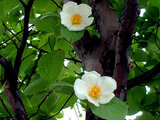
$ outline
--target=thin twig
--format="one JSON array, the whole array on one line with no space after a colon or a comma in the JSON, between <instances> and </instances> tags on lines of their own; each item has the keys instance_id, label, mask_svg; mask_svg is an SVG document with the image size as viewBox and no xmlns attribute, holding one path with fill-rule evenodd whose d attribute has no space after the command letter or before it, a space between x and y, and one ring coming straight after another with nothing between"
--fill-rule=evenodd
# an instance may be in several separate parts
<instances>
[{"instance_id":1,"label":"thin twig","mask_svg":"<svg viewBox=\"0 0 160 120\"><path fill-rule=\"evenodd\" d=\"M59 8L62 9L62 7L60 7L54 0L50 0Z\"/></svg>"},{"instance_id":2,"label":"thin twig","mask_svg":"<svg viewBox=\"0 0 160 120\"><path fill-rule=\"evenodd\" d=\"M139 67L135 61L133 61L133 62L139 70L143 73L145 72Z\"/></svg>"},{"instance_id":3,"label":"thin twig","mask_svg":"<svg viewBox=\"0 0 160 120\"><path fill-rule=\"evenodd\" d=\"M24 82L28 77L28 75L26 75L22 81L19 87L19 91L22 86Z\"/></svg>"},{"instance_id":4,"label":"thin twig","mask_svg":"<svg viewBox=\"0 0 160 120\"><path fill-rule=\"evenodd\" d=\"M22 41L19 37L18 38L16 34L15 34L3 23L4 28L6 28L13 36L17 38L18 41Z\"/></svg>"},{"instance_id":5,"label":"thin twig","mask_svg":"<svg viewBox=\"0 0 160 120\"><path fill-rule=\"evenodd\" d=\"M38 50L43 52L44 53L48 53L48 52L42 49L41 49L43 46L41 48L39 48L32 44L28 43L27 42L28 45Z\"/></svg>"},{"instance_id":6,"label":"thin twig","mask_svg":"<svg viewBox=\"0 0 160 120\"><path fill-rule=\"evenodd\" d=\"M70 60L74 62L75 63L79 62L77 63L83 63L81 61L74 58L65 58L66 60Z\"/></svg>"},{"instance_id":7,"label":"thin twig","mask_svg":"<svg viewBox=\"0 0 160 120\"><path fill-rule=\"evenodd\" d=\"M23 58L21 61L22 62L29 57L37 53L35 52L32 53Z\"/></svg>"},{"instance_id":8,"label":"thin twig","mask_svg":"<svg viewBox=\"0 0 160 120\"><path fill-rule=\"evenodd\" d=\"M31 75L30 75L26 84L26 87L29 85L31 78L35 72L37 68L38 61L39 61L42 55L42 51L40 51L40 52L34 66L33 66Z\"/></svg>"},{"instance_id":9,"label":"thin twig","mask_svg":"<svg viewBox=\"0 0 160 120\"><path fill-rule=\"evenodd\" d=\"M60 113L61 111L65 106L72 97L74 94L74 92L72 92L72 93L66 101L59 111L55 114L54 115L47 118L45 119L50 119L54 117Z\"/></svg>"},{"instance_id":10,"label":"thin twig","mask_svg":"<svg viewBox=\"0 0 160 120\"><path fill-rule=\"evenodd\" d=\"M31 78L35 72L37 67L38 62L42 54L42 51L40 51L40 52L34 66L33 65L32 71L29 77L27 74L22 81L20 87L19 85L19 89L22 87L23 83L27 78L28 80L26 84L26 88L30 82Z\"/></svg>"},{"instance_id":11,"label":"thin twig","mask_svg":"<svg viewBox=\"0 0 160 120\"><path fill-rule=\"evenodd\" d=\"M19 0L25 9L26 5L22 0L21 0Z\"/></svg>"},{"instance_id":12,"label":"thin twig","mask_svg":"<svg viewBox=\"0 0 160 120\"><path fill-rule=\"evenodd\" d=\"M13 120L14 120L14 119L6 106L1 98L0 99L0 100L3 106L9 115L9 117Z\"/></svg>"},{"instance_id":13,"label":"thin twig","mask_svg":"<svg viewBox=\"0 0 160 120\"><path fill-rule=\"evenodd\" d=\"M29 117L29 119L30 119L38 113L42 104L45 102L48 97L52 92L52 89L44 98L38 106L38 108L36 112Z\"/></svg>"},{"instance_id":14,"label":"thin twig","mask_svg":"<svg viewBox=\"0 0 160 120\"><path fill-rule=\"evenodd\" d=\"M11 38L10 37L8 34L1 29L0 30L0 31L4 33L13 43L18 50L18 47L14 40ZM3 44L4 44L4 43L3 42Z\"/></svg>"},{"instance_id":15,"label":"thin twig","mask_svg":"<svg viewBox=\"0 0 160 120\"><path fill-rule=\"evenodd\" d=\"M2 43L0 45L1 47L4 43L8 43L7 42L15 37L17 38L19 34L23 32L25 30L23 30L19 31L19 32L15 34L11 37ZM31 25L29 28L34 26L35 25ZM19 38L18 38L19 40L21 39ZM12 34L12 33L11 32L11 34Z\"/></svg>"}]
</instances>

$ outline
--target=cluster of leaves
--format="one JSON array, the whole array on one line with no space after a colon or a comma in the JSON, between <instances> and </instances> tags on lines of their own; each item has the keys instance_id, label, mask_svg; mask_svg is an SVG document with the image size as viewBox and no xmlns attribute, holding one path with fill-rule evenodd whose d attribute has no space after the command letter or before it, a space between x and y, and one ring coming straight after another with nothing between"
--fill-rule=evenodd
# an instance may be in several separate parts
<instances>
[{"instance_id":1,"label":"cluster of leaves","mask_svg":"<svg viewBox=\"0 0 160 120\"><path fill-rule=\"evenodd\" d=\"M22 57L22 61L19 73L18 87L20 91L21 98L24 104L27 114L31 120L48 119L54 119L63 117L63 115L59 113L62 109L71 106L73 106L77 99L73 92L73 85L76 78L82 75L84 71L84 68L73 50L72 43L80 39L83 35L85 31L76 32L72 32L67 29L61 25L59 12L61 11L62 5L62 1L56 0L55 1L49 0L35 0L30 14L29 31L29 37ZM4 56L8 60L14 65L18 48L20 45L21 38L23 37L24 9L20 2L16 0L0 0L0 13L2 13L0 16L0 55ZM105 105L98 108L92 105L90 105L94 113L102 118L115 119L119 118L123 120L124 116L127 114L127 110L125 104L118 99L114 98L110 104ZM1 83L0 84L1 89L0 97L2 102L0 104L0 118L5 119L12 118L13 114L11 107L5 95L4 90L6 83L4 80L4 69L0 66ZM99 35L96 30L94 25L87 28L91 35L96 35L99 37ZM116 116L110 114L111 111L117 114L117 118ZM124 108L125 110L120 111L116 108L120 109ZM104 111L104 113L99 113L99 110ZM109 114L105 114L107 109L108 113ZM11 3L8 5L6 4ZM83 1L85 3L87 2Z\"/></svg>"},{"instance_id":2,"label":"cluster of leaves","mask_svg":"<svg viewBox=\"0 0 160 120\"><path fill-rule=\"evenodd\" d=\"M80 39L83 35L85 31L75 32L71 32L61 25L59 12L61 11L62 5L62 0L39 0L35 0L30 13L29 31L29 35L22 59L22 63L20 68L18 85L20 92L21 98L24 104L27 114L31 120L39 120L43 118L54 120L63 117L60 113L61 110L66 107L73 106L77 99L75 95L73 95L73 86L75 79L81 76L84 72L84 68L76 55L72 46L72 43ZM140 75L154 67L160 61L159 57L160 53L160 32L159 28L160 20L160 4L159 0L140 0L140 7L146 10L143 17L139 17L133 38L133 42L131 48L131 58L133 62L133 66L130 70L129 79L133 78ZM0 55L4 56L9 61L14 65L18 47L20 46L20 42L23 36L24 8L18 0L0 0ZM149 120L159 118L159 113L160 109L159 100L160 84L159 80L160 76L158 75L153 79L154 80L146 85L150 87L151 90L147 95L145 85L135 87L128 91L126 103L127 103L129 109L128 114L131 115L143 110L143 114L137 120L148 119ZM93 113L105 119L112 120L123 119L127 112L125 104L115 98L108 105L102 105L98 108L90 104ZM10 119L13 114L11 107L5 95L4 90L6 83L4 80L4 70L1 65L0 68L0 119ZM124 6L124 0L110 0L112 3L116 12L119 17ZM87 28L91 36L95 35L99 36L94 24ZM87 3L87 0L82 0L83 3ZM29 0L25 0L26 4Z\"/></svg>"},{"instance_id":3,"label":"cluster of leaves","mask_svg":"<svg viewBox=\"0 0 160 120\"><path fill-rule=\"evenodd\" d=\"M19 73L18 87L20 91L21 98L24 104L27 114L31 120L39 120L42 118L56 120L54 119L63 117L64 116L60 113L61 109L71 106L73 106L77 99L73 93L73 84L76 78L83 73L83 67L80 63L77 56L75 54L72 45L72 43L80 38L83 34L83 32L75 33L75 35L62 26L60 22L60 17L59 13L61 10L62 4L62 0L55 0L54 2L50 0L35 0L30 13L29 32L29 37L22 57L22 61ZM18 0L0 0L0 55L4 56L4 57L14 65L15 60L18 48L20 46L20 42L23 36L24 12L24 8ZM6 81L4 81L4 70L2 66L0 66L0 97L2 102L0 102L0 119L9 119L13 114L11 107L8 101L4 92L4 88L6 84ZM25 3L29 2L26 0ZM54 3L56 1L57 5Z\"/></svg>"},{"instance_id":4,"label":"cluster of leaves","mask_svg":"<svg viewBox=\"0 0 160 120\"><path fill-rule=\"evenodd\" d=\"M160 1L158 0L141 0L139 1L141 12L144 11L144 15L140 14L140 17L138 18L134 34L133 35L132 46L131 44L130 54L132 67L130 68L129 79L128 77L129 80L143 74L151 69L159 63L160 63L160 29ZM128 115L133 115L139 112L140 111L142 111L142 115L136 118L136 120L159 120L160 114L160 74L158 74L147 83L140 86L137 86L129 90L128 89L127 95L126 102L128 106ZM120 18L121 14L122 9L123 11L124 0L109 0L111 1L116 12L119 18ZM148 89L150 90L148 93Z\"/></svg>"},{"instance_id":5,"label":"cluster of leaves","mask_svg":"<svg viewBox=\"0 0 160 120\"><path fill-rule=\"evenodd\" d=\"M134 34L130 52L132 61L132 67L130 70L129 79L131 79L143 74L151 69L159 63L160 63L160 58L159 60L160 52L160 28L159 30L160 24L160 4L159 0L140 0L140 6L141 10L145 10L145 12L142 17L141 15L138 19ZM127 98L126 103L127 101L129 112L127 114L132 115L140 111L142 111L142 115L141 116L136 118L136 120L158 120L160 115L160 104L159 106L160 100L160 74L158 74L148 83L136 87L131 89L127 92ZM150 90L148 94L148 92L146 88L148 88L145 86L148 86Z\"/></svg>"}]
</instances>

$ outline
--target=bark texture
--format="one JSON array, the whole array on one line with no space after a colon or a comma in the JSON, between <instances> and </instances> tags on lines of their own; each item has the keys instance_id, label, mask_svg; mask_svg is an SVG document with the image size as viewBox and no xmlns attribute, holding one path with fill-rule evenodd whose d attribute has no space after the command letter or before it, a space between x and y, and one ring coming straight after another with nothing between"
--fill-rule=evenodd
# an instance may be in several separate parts
<instances>
[{"instance_id":1,"label":"bark texture","mask_svg":"<svg viewBox=\"0 0 160 120\"><path fill-rule=\"evenodd\" d=\"M17 78L15 74L14 70L10 62L7 61L4 57L0 56L0 64L4 67L5 73L5 80L7 80L7 85L5 87L5 92L8 99L12 108L14 115L16 119L17 120L28 120L28 118L23 104L20 98L19 92L17 88Z\"/></svg>"},{"instance_id":2,"label":"bark texture","mask_svg":"<svg viewBox=\"0 0 160 120\"><path fill-rule=\"evenodd\" d=\"M86 69L86 71L91 71L95 70L103 76L103 75L107 75L113 77L114 77L117 82L117 89L115 92L116 97L118 97L122 100L126 99L125 98L127 87L127 82L129 70L128 66L129 52L129 47L131 43L131 38L139 13L139 11L138 0L126 0L125 3L124 8L122 12L121 18L119 21L112 5L109 1L110 0L88 0L89 3L92 8L92 12L96 23L97 28L100 34L100 39L95 36L91 37L88 32L86 30L84 35L80 40L73 44L74 49L84 65ZM87 106L86 120L102 120L102 119L94 115L89 108ZM81 2L78 0L71 0L75 2ZM63 0L65 4L68 0Z\"/></svg>"}]
</instances>

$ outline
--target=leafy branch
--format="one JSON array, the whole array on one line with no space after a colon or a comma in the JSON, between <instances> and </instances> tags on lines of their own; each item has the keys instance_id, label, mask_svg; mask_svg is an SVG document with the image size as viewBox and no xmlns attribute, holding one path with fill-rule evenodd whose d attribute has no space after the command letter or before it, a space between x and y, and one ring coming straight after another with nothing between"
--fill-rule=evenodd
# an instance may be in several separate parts
<instances>
[{"instance_id":1,"label":"leafy branch","mask_svg":"<svg viewBox=\"0 0 160 120\"><path fill-rule=\"evenodd\" d=\"M66 101L59 111L55 114L54 115L47 118L45 119L50 119L54 117L60 113L61 111L65 106L72 97L74 94L74 92L72 92L72 93Z\"/></svg>"},{"instance_id":2,"label":"leafy branch","mask_svg":"<svg viewBox=\"0 0 160 120\"><path fill-rule=\"evenodd\" d=\"M21 40L21 44L19 48L18 48L14 69L12 65L9 61L8 61L2 56L0 56L0 63L4 69L5 71L5 80L7 80L7 85L5 87L5 92L14 113L15 118L18 120L28 120L28 116L27 115L23 104L20 97L18 87L17 89L17 84L19 69L21 64L21 60L26 43L27 39L29 35L28 27L29 21L29 16L31 8L33 4L34 0L29 0L28 4L26 5L20 0L20 1L24 7L25 11L24 24L23 39ZM6 28L7 28L5 24L2 25ZM11 32L8 28L7 30Z\"/></svg>"},{"instance_id":3,"label":"leafy branch","mask_svg":"<svg viewBox=\"0 0 160 120\"><path fill-rule=\"evenodd\" d=\"M152 80L153 77L159 73L160 73L160 64L156 65L155 67L141 75L137 77L130 80L128 80L127 89L129 89L141 84L144 84Z\"/></svg>"},{"instance_id":4,"label":"leafy branch","mask_svg":"<svg viewBox=\"0 0 160 120\"><path fill-rule=\"evenodd\" d=\"M28 23L29 25L29 21L30 11L33 4L34 0L29 0L28 4L26 6L22 0L19 0L22 4L24 7L25 14L24 17L24 29L23 36L20 47L19 47L16 57L14 68L16 76L18 77L18 75L21 63L21 59L25 48L26 42L28 38L29 34L28 27L29 29Z\"/></svg>"},{"instance_id":5,"label":"leafy branch","mask_svg":"<svg viewBox=\"0 0 160 120\"><path fill-rule=\"evenodd\" d=\"M14 34L5 24L4 22L3 24L4 28L5 28L15 37L21 42L21 39L17 37L18 36Z\"/></svg>"},{"instance_id":6,"label":"leafy branch","mask_svg":"<svg viewBox=\"0 0 160 120\"><path fill-rule=\"evenodd\" d=\"M42 51L40 51L37 59L35 62L35 64L32 68L32 71L30 75L29 76L27 75L25 76L21 83L19 87L19 90L21 88L25 80L28 79L27 83L26 84L26 88L30 82L31 79L37 68L37 65L39 60L42 55ZM34 53L30 54L29 56L33 54ZM27 55L26 57L28 57Z\"/></svg>"},{"instance_id":7,"label":"leafy branch","mask_svg":"<svg viewBox=\"0 0 160 120\"><path fill-rule=\"evenodd\" d=\"M9 39L10 40L12 41L16 48L17 50L18 48L18 47L15 41L5 32L1 29L0 30L0 31L4 33ZM3 42L2 45L4 44Z\"/></svg>"},{"instance_id":8,"label":"leafy branch","mask_svg":"<svg viewBox=\"0 0 160 120\"><path fill-rule=\"evenodd\" d=\"M42 104L45 102L48 97L52 92L52 89L44 98L38 106L38 108L36 112L32 114L29 118L30 119L38 113Z\"/></svg>"}]
</instances>

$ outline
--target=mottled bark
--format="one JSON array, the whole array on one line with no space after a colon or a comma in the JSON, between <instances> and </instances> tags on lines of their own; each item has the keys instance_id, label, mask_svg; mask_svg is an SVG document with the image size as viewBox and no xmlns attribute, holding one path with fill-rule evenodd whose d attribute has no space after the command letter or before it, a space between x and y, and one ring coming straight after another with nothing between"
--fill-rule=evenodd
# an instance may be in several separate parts
<instances>
[{"instance_id":1,"label":"mottled bark","mask_svg":"<svg viewBox=\"0 0 160 120\"><path fill-rule=\"evenodd\" d=\"M127 80L129 71L128 69L129 47L131 42L131 38L137 19L139 13L138 0L126 0L125 3L124 9L121 16L120 23L112 5L109 1L110 0L88 0L89 3L92 8L92 12L95 19L96 25L100 34L100 39L95 36L91 37L88 32L86 30L84 35L80 40L73 44L73 46L77 54L81 60L85 67L86 71L91 71L95 70L103 76L103 75L107 75L113 77L114 77L117 82L117 89L115 92L117 98L118 96L121 100L125 100L126 90ZM102 120L102 119L94 115L89 108L87 106L86 120ZM70 0L64 0L64 3L68 1ZM79 0L78 1L74 0L71 1L79 2Z\"/></svg>"},{"instance_id":2,"label":"mottled bark","mask_svg":"<svg viewBox=\"0 0 160 120\"><path fill-rule=\"evenodd\" d=\"M116 37L116 48L115 61L114 76L113 76L117 82L117 88L115 92L116 96L120 98L122 100L126 99L125 98L127 88L127 84L129 69L129 61L128 63L129 57L129 49L131 44L131 40L132 34L134 30L138 16L139 16L139 0L126 0L125 3L124 9L122 12L121 18L120 20L120 24L117 36Z\"/></svg>"}]
</instances>

